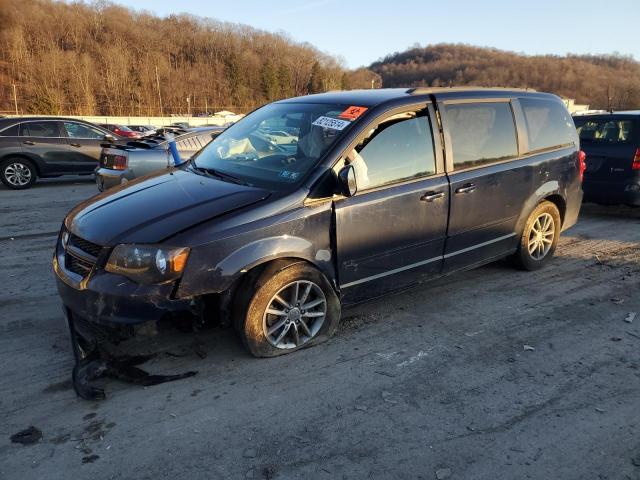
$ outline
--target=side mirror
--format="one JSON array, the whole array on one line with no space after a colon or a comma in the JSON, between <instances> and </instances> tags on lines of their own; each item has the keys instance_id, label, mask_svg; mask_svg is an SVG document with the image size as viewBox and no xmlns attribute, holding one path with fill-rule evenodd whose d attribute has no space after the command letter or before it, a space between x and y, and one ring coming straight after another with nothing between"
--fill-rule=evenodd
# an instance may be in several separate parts
<instances>
[{"instance_id":1,"label":"side mirror","mask_svg":"<svg viewBox=\"0 0 640 480\"><path fill-rule=\"evenodd\" d=\"M339 171L338 176L338 180L340 193L346 197L350 197L355 195L357 191L357 187L355 171L353 165L346 165Z\"/></svg>"},{"instance_id":2,"label":"side mirror","mask_svg":"<svg viewBox=\"0 0 640 480\"><path fill-rule=\"evenodd\" d=\"M111 142L116 141L116 139L113 135L109 134L105 134L104 136L104 140L107 141Z\"/></svg>"}]
</instances>

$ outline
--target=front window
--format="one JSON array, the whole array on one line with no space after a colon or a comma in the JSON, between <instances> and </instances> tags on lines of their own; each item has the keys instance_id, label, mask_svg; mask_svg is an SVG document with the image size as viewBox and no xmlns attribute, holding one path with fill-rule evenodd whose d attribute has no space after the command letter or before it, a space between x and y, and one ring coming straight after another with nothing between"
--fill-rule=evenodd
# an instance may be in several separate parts
<instances>
[{"instance_id":1,"label":"front window","mask_svg":"<svg viewBox=\"0 0 640 480\"><path fill-rule=\"evenodd\" d=\"M355 121L354 116L345 114L350 110L343 105L326 104L278 103L268 105L257 110L226 130L194 157L193 168L236 179L245 183L266 188L281 189L301 181Z\"/></svg>"}]
</instances>

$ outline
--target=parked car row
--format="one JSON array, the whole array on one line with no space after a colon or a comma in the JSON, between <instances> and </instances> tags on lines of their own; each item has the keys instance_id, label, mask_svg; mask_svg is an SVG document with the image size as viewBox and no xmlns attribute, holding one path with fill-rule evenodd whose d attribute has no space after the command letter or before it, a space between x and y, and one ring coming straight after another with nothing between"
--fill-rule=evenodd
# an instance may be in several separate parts
<instances>
[{"instance_id":1,"label":"parked car row","mask_svg":"<svg viewBox=\"0 0 640 480\"><path fill-rule=\"evenodd\" d=\"M0 118L0 179L5 186L11 189L26 189L32 186L38 178L47 178L65 175L90 175L103 166L98 163L104 158L103 147L125 146L132 141L131 149L154 147L154 152L161 154L161 150L166 148L166 142L158 137L158 132L170 132L177 136L178 149L188 158L224 128L220 127L206 127L190 128L175 124L160 130L150 125L134 125L129 127L117 124L94 124L80 120L50 117L15 117L11 118ZM136 169L129 168L117 175L120 180L129 180L148 170L141 165ZM99 187L104 186L104 182L98 182ZM185 135L184 139L179 137Z\"/></svg>"}]
</instances>

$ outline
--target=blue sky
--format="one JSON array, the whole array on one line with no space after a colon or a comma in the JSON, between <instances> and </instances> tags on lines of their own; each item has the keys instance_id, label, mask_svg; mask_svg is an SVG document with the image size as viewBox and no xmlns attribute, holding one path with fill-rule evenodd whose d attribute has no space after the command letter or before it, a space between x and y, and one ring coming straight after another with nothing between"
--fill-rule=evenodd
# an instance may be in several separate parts
<instances>
[{"instance_id":1,"label":"blue sky","mask_svg":"<svg viewBox=\"0 0 640 480\"><path fill-rule=\"evenodd\" d=\"M325 52L343 57L350 68L366 65L389 53L403 50L417 43L423 45L443 42L466 43L532 54L601 53L617 52L640 59L640 43L636 34L640 29L640 0L537 0L528 2L499 0L385 0L232 0L181 0L177 2L150 0L115 0L120 4L164 16L183 12L235 23L243 23L268 31L288 33L294 40L308 42Z\"/></svg>"}]
</instances>

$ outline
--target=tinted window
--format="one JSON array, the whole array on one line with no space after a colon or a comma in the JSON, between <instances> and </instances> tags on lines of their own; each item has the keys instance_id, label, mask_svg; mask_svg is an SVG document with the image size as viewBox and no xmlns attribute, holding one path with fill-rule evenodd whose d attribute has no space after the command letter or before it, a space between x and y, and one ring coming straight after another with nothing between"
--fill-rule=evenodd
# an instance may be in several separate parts
<instances>
[{"instance_id":1,"label":"tinted window","mask_svg":"<svg viewBox=\"0 0 640 480\"><path fill-rule=\"evenodd\" d=\"M25 136L47 138L58 138L62 136L57 122L47 121L42 122L26 122L21 125L21 130L20 135Z\"/></svg>"},{"instance_id":2,"label":"tinted window","mask_svg":"<svg viewBox=\"0 0 640 480\"><path fill-rule=\"evenodd\" d=\"M349 156L349 162L354 165L356 173L356 180L359 190L376 187L435 173L435 159L431 131L428 118L424 116L416 117L414 113L401 115L402 117L388 120L380 125L365 145Z\"/></svg>"},{"instance_id":3,"label":"tinted window","mask_svg":"<svg viewBox=\"0 0 640 480\"><path fill-rule=\"evenodd\" d=\"M597 119L591 120L579 118L575 120L578 133L581 141L588 143L592 142L601 143L626 143L631 140L634 121L629 120L615 120Z\"/></svg>"},{"instance_id":4,"label":"tinted window","mask_svg":"<svg viewBox=\"0 0 640 480\"><path fill-rule=\"evenodd\" d=\"M521 98L519 100L523 110L528 137L530 151L556 147L575 143L577 142L574 124L572 119L565 107L559 102L544 100Z\"/></svg>"},{"instance_id":5,"label":"tinted window","mask_svg":"<svg viewBox=\"0 0 640 480\"><path fill-rule=\"evenodd\" d=\"M0 132L0 136L6 136L4 137L13 136L19 136L19 124L18 124L4 130Z\"/></svg>"},{"instance_id":6,"label":"tinted window","mask_svg":"<svg viewBox=\"0 0 640 480\"><path fill-rule=\"evenodd\" d=\"M66 131L68 136L72 138L89 139L104 139L104 133L79 123L71 122L65 122L64 127Z\"/></svg>"},{"instance_id":7,"label":"tinted window","mask_svg":"<svg viewBox=\"0 0 640 480\"><path fill-rule=\"evenodd\" d=\"M458 104L445 105L446 123L450 134L454 165L454 169L463 169L512 158L518 155L516 131L510 103L506 102L498 103Z\"/></svg>"}]
</instances>

